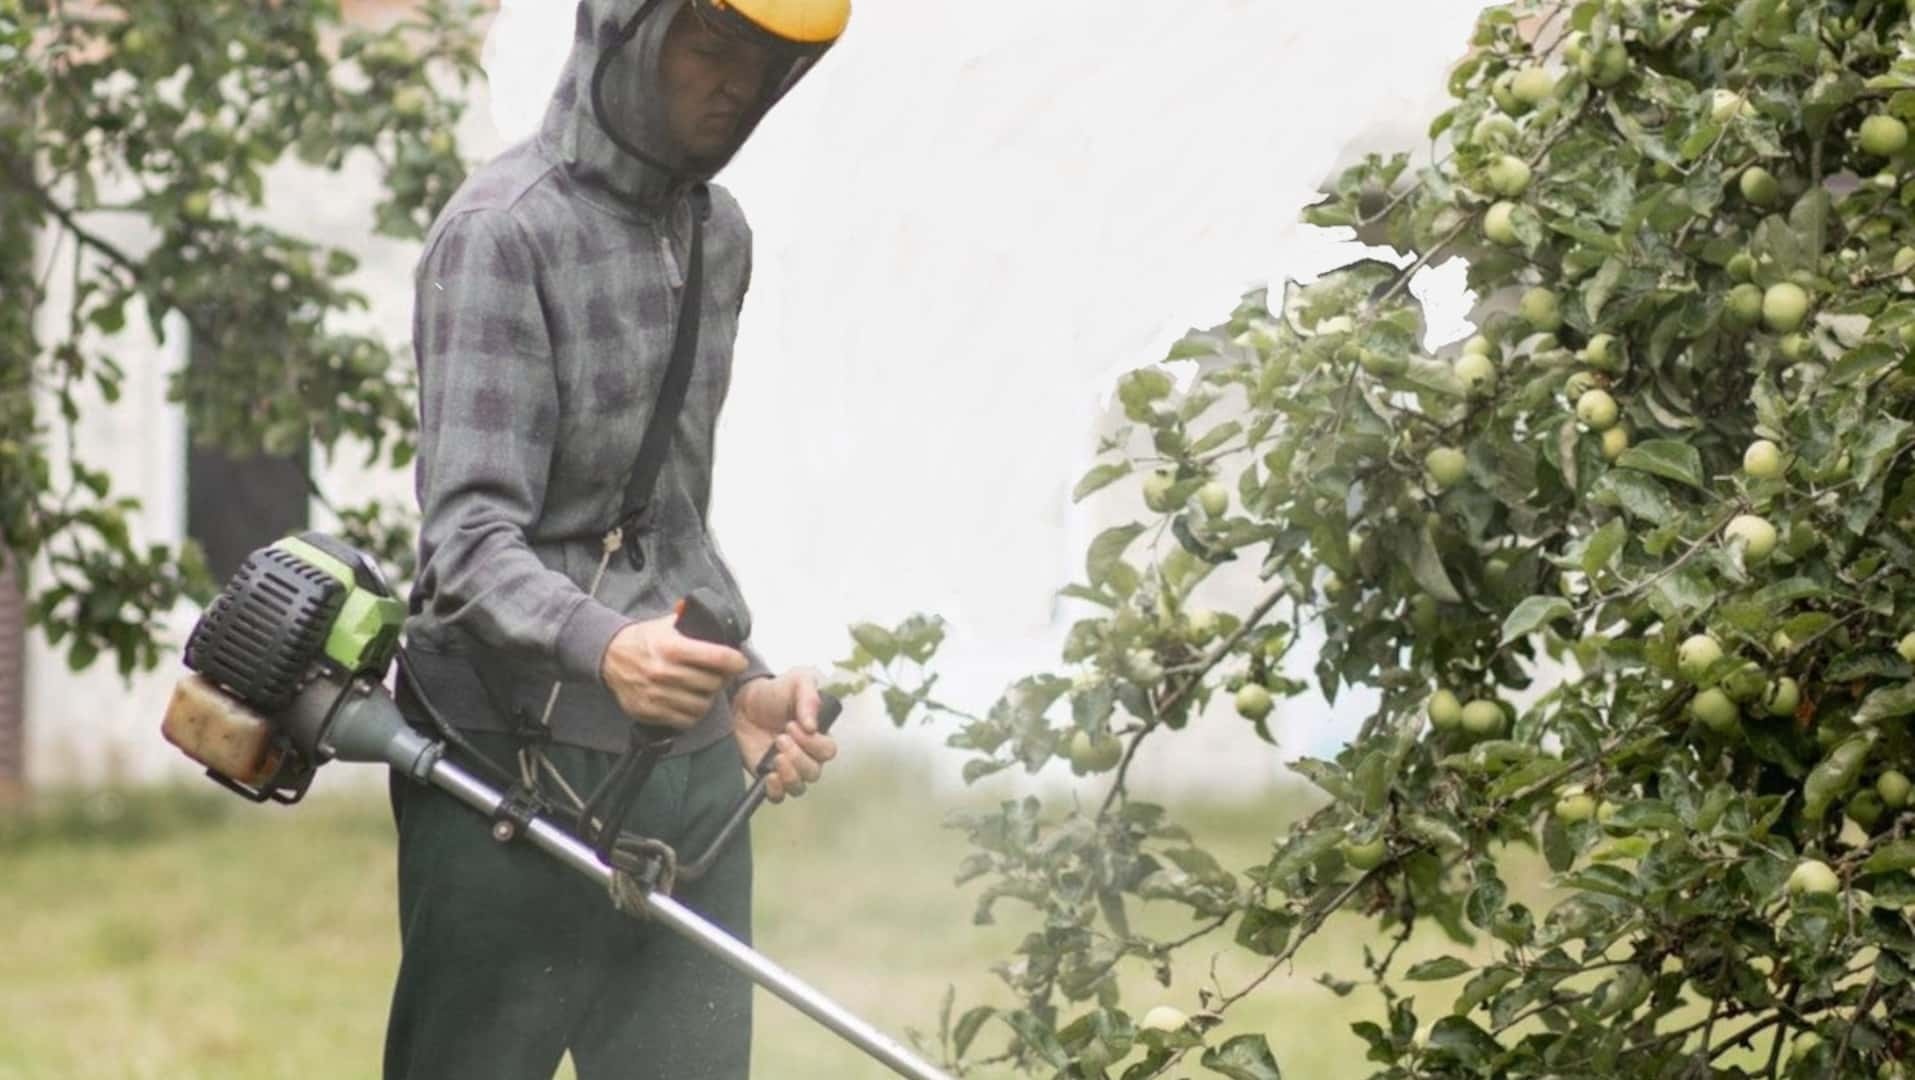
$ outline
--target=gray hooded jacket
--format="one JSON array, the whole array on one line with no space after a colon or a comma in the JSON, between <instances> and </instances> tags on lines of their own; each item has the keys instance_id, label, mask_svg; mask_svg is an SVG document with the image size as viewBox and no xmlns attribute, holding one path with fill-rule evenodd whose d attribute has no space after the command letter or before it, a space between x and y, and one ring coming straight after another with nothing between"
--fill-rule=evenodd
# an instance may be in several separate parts
<instances>
[{"instance_id":1,"label":"gray hooded jacket","mask_svg":"<svg viewBox=\"0 0 1915 1080\"><path fill-rule=\"evenodd\" d=\"M449 722L466 729L501 731L541 715L553 678L565 682L551 727L557 742L615 752L627 748L631 722L599 679L601 658L614 635L628 623L662 615L694 588L712 588L746 609L705 523L712 487L714 430L729 382L737 321L750 274L751 234L736 201L714 185L704 239L704 283L698 353L676 434L655 491L643 571L614 556L595 597L587 595L670 360L690 238L690 184L621 150L595 119L590 85L602 51L612 46L642 0L583 0L571 55L538 135L475 171L437 219L417 269L414 344L421 394L420 446L415 479L422 520L407 640L419 686ZM662 123L655 86L663 32L683 0L669 0L616 55L603 90L608 112L642 138ZM684 754L720 740L730 731L729 695L747 679L771 674L749 646L750 671L728 685L699 726L676 741Z\"/></svg>"}]
</instances>

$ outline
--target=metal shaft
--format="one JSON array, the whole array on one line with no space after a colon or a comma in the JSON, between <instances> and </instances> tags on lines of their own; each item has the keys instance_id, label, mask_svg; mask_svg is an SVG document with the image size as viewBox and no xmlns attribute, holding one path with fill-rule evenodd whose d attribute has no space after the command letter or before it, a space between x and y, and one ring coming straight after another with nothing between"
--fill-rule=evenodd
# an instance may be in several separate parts
<instances>
[{"instance_id":1,"label":"metal shaft","mask_svg":"<svg viewBox=\"0 0 1915 1080\"><path fill-rule=\"evenodd\" d=\"M653 893L645 897L648 915L684 936L897 1073L911 1080L952 1080L948 1076L759 953L747 947L668 896ZM608 888L614 872L587 845L543 817L534 817L523 835L533 844ZM504 800L498 791L457 765L442 758L432 764L427 781L490 817Z\"/></svg>"}]
</instances>

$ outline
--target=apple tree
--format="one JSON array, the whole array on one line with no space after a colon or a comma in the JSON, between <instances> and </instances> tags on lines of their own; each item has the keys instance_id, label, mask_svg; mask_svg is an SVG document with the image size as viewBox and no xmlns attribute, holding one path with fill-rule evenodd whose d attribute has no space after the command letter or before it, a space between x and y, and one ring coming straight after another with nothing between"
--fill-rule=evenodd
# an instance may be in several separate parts
<instances>
[{"instance_id":1,"label":"apple tree","mask_svg":"<svg viewBox=\"0 0 1915 1080\"><path fill-rule=\"evenodd\" d=\"M1449 81L1455 104L1433 120L1428 157L1374 157L1342 174L1305 218L1389 249L1318 279L1244 297L1226 321L1171 350L1200 371L1185 390L1158 364L1130 372L1115 389L1131 428L1110 438L1076 497L1142 472L1144 503L1093 542L1069 595L1087 603L1055 671L1027 676L978 713L932 695L940 619L858 626L840 685L880 691L893 717L949 722L969 778L1068 757L1095 797L1026 798L963 820L975 848L959 875L981 887L979 918L1015 907L1033 927L999 970L1013 1003L947 1011L940 1038L952 1067L1001 1058L1057 1078L1281 1075L1264 1036L1213 1031L1332 918L1372 924L1362 969L1319 972L1330 994L1370 983L1381 1008L1354 1024L1370 1075L1523 1077L1904 1076L1915 1056L1915 816L1909 812L1915 706L1915 229L1915 38L1905 0L1564 0L1489 7ZM1324 795L1320 810L1274 834L1267 861L1226 867L1164 807L1132 797L1131 768L1197 723L1249 722L1266 736L1274 701L1368 689L1381 704L1335 758L1291 763ZM1466 341L1431 343L1409 285L1422 268L1460 259L1482 304ZM1118 978L1194 949L1252 958L1258 976L1127 1001ZM1222 565L1255 570L1224 611L1192 611L1193 590ZM1513 899L1511 865L1547 867L1546 903ZM1307 623L1324 633L1309 681L1284 665ZM1397 948L1425 925L1454 947L1411 965ZM1170 936L1138 929L1144 904L1188 913Z\"/></svg>"},{"instance_id":2,"label":"apple tree","mask_svg":"<svg viewBox=\"0 0 1915 1080\"><path fill-rule=\"evenodd\" d=\"M464 106L458 92L478 71L477 9L456 0L422 0L394 25L377 30L343 26L337 0L146 0L118 3L0 0L0 296L0 535L11 554L40 571L26 582L30 616L78 669L110 652L123 673L158 662L157 621L183 594L206 598L212 585L193 545L139 544L128 522L139 501L79 451L75 426L119 399L130 321L164 340L170 315L189 326L198 362L173 377L167 394L186 408L196 438L238 457L310 445L326 457L349 452L402 466L414 449L410 364L394 364L390 345L352 327L347 316L368 304L353 282L357 258L325 237L293 234L261 221L266 171L290 158L333 173L356 159L374 163L385 189L367 211L367 229L393 238L418 238L464 177L451 131ZM336 507L353 539L402 564L407 530L396 509L341 499ZM72 304L37 321L54 277L70 285Z\"/></svg>"}]
</instances>

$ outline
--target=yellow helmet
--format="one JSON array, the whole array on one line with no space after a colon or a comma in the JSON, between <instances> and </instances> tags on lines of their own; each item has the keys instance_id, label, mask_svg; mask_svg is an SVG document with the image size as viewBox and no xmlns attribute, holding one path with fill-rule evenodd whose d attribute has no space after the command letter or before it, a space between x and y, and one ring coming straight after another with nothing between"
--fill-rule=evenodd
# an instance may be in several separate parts
<instances>
[{"instance_id":1,"label":"yellow helmet","mask_svg":"<svg viewBox=\"0 0 1915 1080\"><path fill-rule=\"evenodd\" d=\"M850 0L700 0L700 5L707 15L722 24L728 20L745 20L751 29L793 46L812 47L828 46L839 38L847 26L850 14Z\"/></svg>"}]
</instances>

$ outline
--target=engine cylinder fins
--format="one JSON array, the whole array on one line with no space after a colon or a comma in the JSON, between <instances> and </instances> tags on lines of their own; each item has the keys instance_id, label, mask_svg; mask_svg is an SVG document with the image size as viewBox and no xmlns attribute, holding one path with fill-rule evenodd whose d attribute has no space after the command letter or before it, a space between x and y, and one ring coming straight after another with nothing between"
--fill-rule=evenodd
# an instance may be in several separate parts
<instances>
[{"instance_id":1,"label":"engine cylinder fins","mask_svg":"<svg viewBox=\"0 0 1915 1080\"><path fill-rule=\"evenodd\" d=\"M276 546L255 551L239 568L190 634L185 651L186 666L203 674L255 709L272 715L286 707L299 692L312 670L324 660L327 637L348 591L341 580Z\"/></svg>"}]
</instances>

